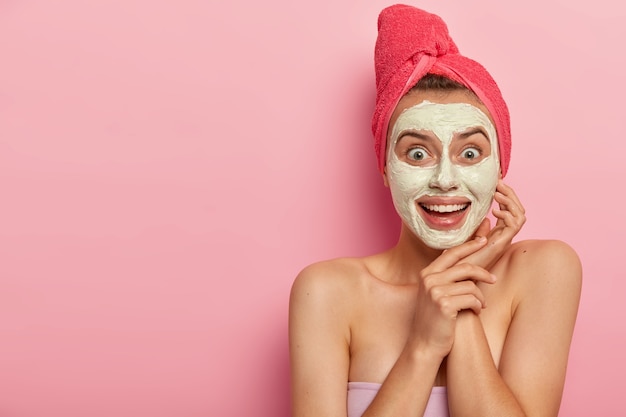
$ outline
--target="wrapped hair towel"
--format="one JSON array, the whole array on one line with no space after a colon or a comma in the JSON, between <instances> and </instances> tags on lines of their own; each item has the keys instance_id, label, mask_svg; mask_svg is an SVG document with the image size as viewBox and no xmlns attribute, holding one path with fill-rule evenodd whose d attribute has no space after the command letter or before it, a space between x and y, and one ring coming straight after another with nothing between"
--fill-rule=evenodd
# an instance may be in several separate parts
<instances>
[{"instance_id":1,"label":"wrapped hair towel","mask_svg":"<svg viewBox=\"0 0 626 417\"><path fill-rule=\"evenodd\" d=\"M440 17L412 6L397 4L381 10L378 21L378 36L375 47L376 97L376 106L372 121L372 125L379 170L384 173L386 153L386 142L389 120L400 99L425 75L429 73L444 76L471 89L486 107L494 121L498 139L502 177L506 174L509 164L511 147L510 118L507 106L496 83L484 67L477 62L460 54L456 45L449 35L447 26Z\"/></svg>"}]
</instances>

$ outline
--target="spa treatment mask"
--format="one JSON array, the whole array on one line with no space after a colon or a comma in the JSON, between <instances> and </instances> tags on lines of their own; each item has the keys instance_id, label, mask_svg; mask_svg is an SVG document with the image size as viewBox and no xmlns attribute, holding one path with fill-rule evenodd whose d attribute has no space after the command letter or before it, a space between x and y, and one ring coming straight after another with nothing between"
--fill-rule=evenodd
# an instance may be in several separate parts
<instances>
[{"instance_id":1,"label":"spa treatment mask","mask_svg":"<svg viewBox=\"0 0 626 417\"><path fill-rule=\"evenodd\" d=\"M485 113L475 106L465 103L442 104L424 101L403 111L394 124L387 152L386 174L395 208L404 222L427 246L438 249L447 249L465 242L476 230L489 211L499 176L499 163L497 137L494 126Z\"/></svg>"}]
</instances>

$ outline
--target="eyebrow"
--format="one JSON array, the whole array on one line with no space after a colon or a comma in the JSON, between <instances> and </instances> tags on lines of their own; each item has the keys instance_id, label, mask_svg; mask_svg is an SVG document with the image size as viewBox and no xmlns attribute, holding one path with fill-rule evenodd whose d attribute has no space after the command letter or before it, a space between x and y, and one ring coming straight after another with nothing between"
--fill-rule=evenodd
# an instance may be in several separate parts
<instances>
[{"instance_id":1,"label":"eyebrow","mask_svg":"<svg viewBox=\"0 0 626 417\"><path fill-rule=\"evenodd\" d=\"M406 130L401 133L395 142L398 143L406 136L412 136L424 140L432 140L432 137L430 135L421 133L417 131L411 130ZM484 136L490 143L490 139L486 132L480 127L474 127L469 130L464 132L458 133L458 137L461 139L466 139L476 134L480 134Z\"/></svg>"},{"instance_id":2,"label":"eyebrow","mask_svg":"<svg viewBox=\"0 0 626 417\"><path fill-rule=\"evenodd\" d=\"M399 136L396 141L397 144L401 139L402 139L407 136L410 136L415 137L419 139L426 140L432 140L432 136L427 134L425 134L412 130L407 130L402 132L401 132Z\"/></svg>"},{"instance_id":3,"label":"eyebrow","mask_svg":"<svg viewBox=\"0 0 626 417\"><path fill-rule=\"evenodd\" d=\"M465 139L475 134L481 134L489 141L491 140L490 139L486 132L481 128L479 127L474 127L467 131L458 134L461 139Z\"/></svg>"}]
</instances>

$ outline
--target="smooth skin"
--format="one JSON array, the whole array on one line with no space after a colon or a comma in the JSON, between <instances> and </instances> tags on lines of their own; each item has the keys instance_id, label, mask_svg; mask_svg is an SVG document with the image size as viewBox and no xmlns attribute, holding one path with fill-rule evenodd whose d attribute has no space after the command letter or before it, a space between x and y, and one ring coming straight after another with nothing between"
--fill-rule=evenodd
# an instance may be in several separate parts
<instances>
[{"instance_id":1,"label":"smooth skin","mask_svg":"<svg viewBox=\"0 0 626 417\"><path fill-rule=\"evenodd\" d=\"M482 223L472 239L459 246L443 251L429 248L403 224L397 245L385 252L364 258L344 258L321 262L306 267L294 281L290 300L289 331L292 380L292 409L294 417L346 417L348 381L382 383L379 392L363 417L422 417L433 385L447 385L450 416L455 417L500 417L504 416L557 417L561 399L570 345L579 303L582 281L582 270L578 256L566 243L553 240L530 240L511 243L525 221L524 209L514 191L500 179L494 199L498 207L492 210L497 223L492 229L487 219ZM391 119L391 127L401 111L425 100L442 103L468 103L487 111L471 93L459 91L415 91L402 98ZM455 187L434 182L429 187Z\"/></svg>"}]
</instances>

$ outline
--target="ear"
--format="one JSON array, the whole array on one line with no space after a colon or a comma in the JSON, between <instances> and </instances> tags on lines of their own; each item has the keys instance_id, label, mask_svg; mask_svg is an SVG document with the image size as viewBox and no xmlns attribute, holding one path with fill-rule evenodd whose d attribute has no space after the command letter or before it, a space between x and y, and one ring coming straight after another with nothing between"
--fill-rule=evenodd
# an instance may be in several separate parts
<instances>
[{"instance_id":1,"label":"ear","mask_svg":"<svg viewBox=\"0 0 626 417\"><path fill-rule=\"evenodd\" d=\"M386 172L386 165L385 167L382 174L380 175L382 176L384 185L388 188L389 186L389 184Z\"/></svg>"}]
</instances>

